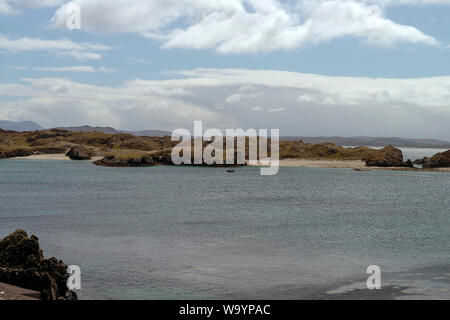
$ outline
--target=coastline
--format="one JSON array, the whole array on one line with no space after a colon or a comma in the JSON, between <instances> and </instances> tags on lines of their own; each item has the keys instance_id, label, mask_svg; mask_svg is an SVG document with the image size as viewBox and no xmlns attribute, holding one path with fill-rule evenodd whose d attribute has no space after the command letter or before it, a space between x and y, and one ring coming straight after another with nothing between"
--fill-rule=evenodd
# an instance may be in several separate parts
<instances>
[{"instance_id":1,"label":"coastline","mask_svg":"<svg viewBox=\"0 0 450 320\"><path fill-rule=\"evenodd\" d=\"M334 168L338 168L359 169L366 168L365 162L361 160L330 160L308 159L284 159L279 161L280 167L311 167Z\"/></svg>"},{"instance_id":2,"label":"coastline","mask_svg":"<svg viewBox=\"0 0 450 320\"><path fill-rule=\"evenodd\" d=\"M283 159L279 161L279 167L296 167L319 168L334 168L353 169L359 171L373 171L378 170L401 171L426 172L450 172L450 168L443 168L425 169L402 167L367 167L364 161L360 160L335 160L331 159L327 160L315 159ZM48 160L69 161L73 161L64 154L44 154L40 155L34 155L22 157L14 157L8 159L27 160ZM94 157L89 161L94 162L103 158L102 157ZM255 166L261 166L260 164Z\"/></svg>"},{"instance_id":3,"label":"coastline","mask_svg":"<svg viewBox=\"0 0 450 320\"><path fill-rule=\"evenodd\" d=\"M49 160L68 161L72 161L66 154L62 153L60 154L44 154L34 155L19 157L12 157L8 159L27 160ZM92 159L87 161L95 161L103 158L101 157L93 157Z\"/></svg>"},{"instance_id":4,"label":"coastline","mask_svg":"<svg viewBox=\"0 0 450 320\"><path fill-rule=\"evenodd\" d=\"M7 284L0 282L0 300L39 300L40 293L37 291L26 289L8 284Z\"/></svg>"}]
</instances>

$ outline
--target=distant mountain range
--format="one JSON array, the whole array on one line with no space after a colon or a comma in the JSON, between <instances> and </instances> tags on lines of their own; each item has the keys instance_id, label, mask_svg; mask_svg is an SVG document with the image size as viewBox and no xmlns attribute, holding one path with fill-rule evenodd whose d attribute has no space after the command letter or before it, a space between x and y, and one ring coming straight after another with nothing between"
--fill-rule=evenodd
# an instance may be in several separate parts
<instances>
[{"instance_id":1,"label":"distant mountain range","mask_svg":"<svg viewBox=\"0 0 450 320\"><path fill-rule=\"evenodd\" d=\"M171 136L172 133L167 131L155 130L128 131L124 130L117 130L111 127L102 127L82 126L77 127L58 127L57 129L67 130L73 132L100 132L112 134L119 133L127 133L132 134L136 136L157 136L155 137Z\"/></svg>"},{"instance_id":2,"label":"distant mountain range","mask_svg":"<svg viewBox=\"0 0 450 320\"><path fill-rule=\"evenodd\" d=\"M314 137L292 136L287 137L281 137L280 140L303 140L304 142L318 144L316 143L330 142L340 146L364 146L383 147L389 145L393 145L397 147L433 148L437 148L450 149L450 142L436 139L414 139L394 137L340 137L336 136L330 137Z\"/></svg>"},{"instance_id":3,"label":"distant mountain range","mask_svg":"<svg viewBox=\"0 0 450 320\"><path fill-rule=\"evenodd\" d=\"M450 142L436 139L414 139L394 137L341 137L337 136L327 137L316 137L294 136L285 136L280 138L282 140L302 140L307 143L316 143L330 142L340 146L364 146L383 147L389 145L393 145L397 147L435 148L450 149ZM148 136L155 137L171 136L171 132L158 130L148 130L134 131L118 130L111 127L78 126L76 127L58 127L57 129L67 130L73 132L102 132L111 134L120 133L127 133L139 136ZM30 121L16 122L0 120L0 129L19 131L27 131L44 130L41 126L34 122Z\"/></svg>"},{"instance_id":4,"label":"distant mountain range","mask_svg":"<svg viewBox=\"0 0 450 320\"><path fill-rule=\"evenodd\" d=\"M0 128L6 130L10 130L22 132L23 131L29 131L44 130L41 126L34 122L30 121L17 122L0 120Z\"/></svg>"}]
</instances>

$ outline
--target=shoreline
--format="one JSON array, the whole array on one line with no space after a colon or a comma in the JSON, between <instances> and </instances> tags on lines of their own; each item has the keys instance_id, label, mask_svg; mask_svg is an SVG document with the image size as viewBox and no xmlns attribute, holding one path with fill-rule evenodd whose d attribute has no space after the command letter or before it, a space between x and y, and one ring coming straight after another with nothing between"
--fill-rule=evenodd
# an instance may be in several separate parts
<instances>
[{"instance_id":1,"label":"shoreline","mask_svg":"<svg viewBox=\"0 0 450 320\"><path fill-rule=\"evenodd\" d=\"M27 156L19 157L13 157L7 159L20 160L48 160L69 161L76 161L71 159L63 153L61 154L43 154ZM103 158L104 157L92 157L92 159L86 161L96 161Z\"/></svg>"},{"instance_id":2,"label":"shoreline","mask_svg":"<svg viewBox=\"0 0 450 320\"><path fill-rule=\"evenodd\" d=\"M450 172L450 168L441 168L425 169L402 167L367 167L364 161L360 160L335 160L331 159L327 160L313 159L283 159L279 161L279 167L295 167L318 168L333 168L352 169L358 171L377 171L381 170L396 171L430 172ZM41 155L34 155L22 157L14 157L8 159L25 160L47 160L70 161L75 161L72 160L64 154L43 154ZM93 162L102 159L102 157L94 157L90 160L86 160Z\"/></svg>"},{"instance_id":3,"label":"shoreline","mask_svg":"<svg viewBox=\"0 0 450 320\"><path fill-rule=\"evenodd\" d=\"M4 283L0 282L0 301L3 300L39 300L40 294L38 291L31 290Z\"/></svg>"}]
</instances>

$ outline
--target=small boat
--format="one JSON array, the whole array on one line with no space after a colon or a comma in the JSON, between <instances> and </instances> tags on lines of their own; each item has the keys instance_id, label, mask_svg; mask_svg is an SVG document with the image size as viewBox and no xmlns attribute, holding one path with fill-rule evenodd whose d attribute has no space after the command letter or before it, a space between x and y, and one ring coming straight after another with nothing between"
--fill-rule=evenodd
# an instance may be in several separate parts
<instances>
[{"instance_id":1,"label":"small boat","mask_svg":"<svg viewBox=\"0 0 450 320\"><path fill-rule=\"evenodd\" d=\"M232 169L228 169L227 172L229 173L233 173L236 171Z\"/></svg>"}]
</instances>

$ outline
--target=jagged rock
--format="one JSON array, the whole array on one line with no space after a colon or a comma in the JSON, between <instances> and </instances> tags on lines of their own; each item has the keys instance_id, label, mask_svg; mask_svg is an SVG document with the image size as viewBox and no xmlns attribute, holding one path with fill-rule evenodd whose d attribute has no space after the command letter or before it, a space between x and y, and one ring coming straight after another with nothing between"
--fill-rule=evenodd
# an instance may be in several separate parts
<instances>
[{"instance_id":1,"label":"jagged rock","mask_svg":"<svg viewBox=\"0 0 450 320\"><path fill-rule=\"evenodd\" d=\"M409 159L403 163L403 167L412 168L414 167L414 163Z\"/></svg>"},{"instance_id":2,"label":"jagged rock","mask_svg":"<svg viewBox=\"0 0 450 320\"><path fill-rule=\"evenodd\" d=\"M390 145L380 150L376 150L370 153L362 159L366 162L366 166L389 167L400 167L404 166L403 159L403 155L400 149L396 148Z\"/></svg>"},{"instance_id":3,"label":"jagged rock","mask_svg":"<svg viewBox=\"0 0 450 320\"><path fill-rule=\"evenodd\" d=\"M81 146L76 146L71 148L69 152L66 154L70 159L75 160L90 160L92 156L95 156L95 153L92 149Z\"/></svg>"},{"instance_id":4,"label":"jagged rock","mask_svg":"<svg viewBox=\"0 0 450 320\"><path fill-rule=\"evenodd\" d=\"M110 154L106 156L102 159L93 163L96 165L102 166L119 167L145 167L154 166L158 164L153 161L152 157L146 153L135 153L129 152L131 153L116 153Z\"/></svg>"},{"instance_id":5,"label":"jagged rock","mask_svg":"<svg viewBox=\"0 0 450 320\"><path fill-rule=\"evenodd\" d=\"M449 150L442 153L439 153L430 158L425 160L423 163L423 167L426 168L443 168L450 167L450 150Z\"/></svg>"},{"instance_id":6,"label":"jagged rock","mask_svg":"<svg viewBox=\"0 0 450 320\"><path fill-rule=\"evenodd\" d=\"M33 290L40 291L42 300L56 300L61 299L74 300L78 299L76 293L68 289L66 283L69 276L67 273L68 266L61 261L55 258L45 259L42 251L39 245L39 239L33 235L29 238L27 234L24 230L17 230L0 241L0 282L2 282Z\"/></svg>"},{"instance_id":7,"label":"jagged rock","mask_svg":"<svg viewBox=\"0 0 450 320\"><path fill-rule=\"evenodd\" d=\"M4 158L23 157L33 155L33 151L31 149L19 148L20 149L16 149L8 151L1 151L0 149L0 158Z\"/></svg>"},{"instance_id":8,"label":"jagged rock","mask_svg":"<svg viewBox=\"0 0 450 320\"><path fill-rule=\"evenodd\" d=\"M427 157L423 157L425 158L418 159L414 161L414 164L417 165L423 165L429 158Z\"/></svg>"}]
</instances>

